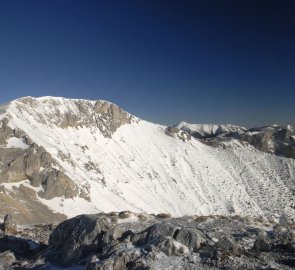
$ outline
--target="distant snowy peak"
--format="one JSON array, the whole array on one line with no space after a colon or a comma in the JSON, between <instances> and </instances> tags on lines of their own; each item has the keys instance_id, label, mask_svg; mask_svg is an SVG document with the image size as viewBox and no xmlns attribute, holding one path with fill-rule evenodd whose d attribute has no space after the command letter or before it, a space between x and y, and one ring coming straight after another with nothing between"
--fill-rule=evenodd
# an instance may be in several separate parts
<instances>
[{"instance_id":1,"label":"distant snowy peak","mask_svg":"<svg viewBox=\"0 0 295 270\"><path fill-rule=\"evenodd\" d=\"M173 126L188 133L193 136L198 138L205 137L209 137L224 133L228 133L233 132L241 133L246 131L246 128L238 126L228 124L226 125L204 124L192 124L185 122L181 122Z\"/></svg>"},{"instance_id":2,"label":"distant snowy peak","mask_svg":"<svg viewBox=\"0 0 295 270\"><path fill-rule=\"evenodd\" d=\"M251 145L261 151L295 159L295 133L293 128L291 125L285 126L281 126L276 124L268 126L258 127L247 129L243 127L232 125L193 124L190 124L185 122L181 122L173 126L179 130L183 131L207 144L214 146L223 145L221 146L229 147L238 142L238 144L246 146Z\"/></svg>"}]
</instances>

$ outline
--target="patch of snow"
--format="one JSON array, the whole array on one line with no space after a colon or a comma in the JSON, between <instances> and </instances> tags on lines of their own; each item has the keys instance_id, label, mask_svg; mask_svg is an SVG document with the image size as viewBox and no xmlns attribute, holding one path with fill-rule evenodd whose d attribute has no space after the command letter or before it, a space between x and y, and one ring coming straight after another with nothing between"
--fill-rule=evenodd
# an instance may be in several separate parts
<instances>
[{"instance_id":1,"label":"patch of snow","mask_svg":"<svg viewBox=\"0 0 295 270\"><path fill-rule=\"evenodd\" d=\"M97 208L91 203L82 198L78 197L67 199L64 197L56 197L50 200L45 199L38 197L38 200L45 205L54 212L63 214L67 216L67 218L71 218L77 215L77 213L82 214L92 214L100 212L101 211Z\"/></svg>"},{"instance_id":2,"label":"patch of snow","mask_svg":"<svg viewBox=\"0 0 295 270\"><path fill-rule=\"evenodd\" d=\"M224 141L220 142L220 145L223 145L227 147L238 147L243 148L241 147L245 148L246 147L253 150L256 149L253 146L248 143L247 142L236 139L230 139L232 140Z\"/></svg>"},{"instance_id":3,"label":"patch of snow","mask_svg":"<svg viewBox=\"0 0 295 270\"><path fill-rule=\"evenodd\" d=\"M5 183L0 184L0 187L4 187L6 191L14 191L14 189L19 189L22 185L33 190L37 192L44 191L44 188L43 190L42 186L37 187L33 187L28 179L17 182Z\"/></svg>"},{"instance_id":4,"label":"patch of snow","mask_svg":"<svg viewBox=\"0 0 295 270\"><path fill-rule=\"evenodd\" d=\"M173 245L174 247L177 251L182 250L181 253L184 254L189 254L190 252L188 247L179 242L175 240L173 240Z\"/></svg>"},{"instance_id":5,"label":"patch of snow","mask_svg":"<svg viewBox=\"0 0 295 270\"><path fill-rule=\"evenodd\" d=\"M287 129L291 131L294 131L293 127L291 125L287 125Z\"/></svg>"},{"instance_id":6,"label":"patch of snow","mask_svg":"<svg viewBox=\"0 0 295 270\"><path fill-rule=\"evenodd\" d=\"M7 140L7 144L6 147L9 148L13 148L28 149L29 147L30 146L26 144L23 140L24 139L13 137L12 137Z\"/></svg>"},{"instance_id":7,"label":"patch of snow","mask_svg":"<svg viewBox=\"0 0 295 270\"><path fill-rule=\"evenodd\" d=\"M263 131L251 131L253 132L250 131L246 133L250 135L251 135L251 136L263 133Z\"/></svg>"},{"instance_id":8,"label":"patch of snow","mask_svg":"<svg viewBox=\"0 0 295 270\"><path fill-rule=\"evenodd\" d=\"M219 240L220 239L214 238L210 239L215 243L217 243Z\"/></svg>"}]
</instances>

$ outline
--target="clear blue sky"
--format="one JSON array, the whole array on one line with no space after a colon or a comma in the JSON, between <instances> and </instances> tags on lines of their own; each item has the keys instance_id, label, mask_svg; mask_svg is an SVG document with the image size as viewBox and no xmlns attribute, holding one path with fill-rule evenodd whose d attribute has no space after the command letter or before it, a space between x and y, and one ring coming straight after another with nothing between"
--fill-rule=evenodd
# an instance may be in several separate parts
<instances>
[{"instance_id":1,"label":"clear blue sky","mask_svg":"<svg viewBox=\"0 0 295 270\"><path fill-rule=\"evenodd\" d=\"M248 126L258 126L271 123L286 124L295 124L295 1L281 1L261 0L257 1L197 0L138 0L134 1L112 0L0 0L0 104L22 96L38 96L49 95L76 98L109 100L138 116L157 123L171 124L182 120L197 123L230 123Z\"/></svg>"}]
</instances>

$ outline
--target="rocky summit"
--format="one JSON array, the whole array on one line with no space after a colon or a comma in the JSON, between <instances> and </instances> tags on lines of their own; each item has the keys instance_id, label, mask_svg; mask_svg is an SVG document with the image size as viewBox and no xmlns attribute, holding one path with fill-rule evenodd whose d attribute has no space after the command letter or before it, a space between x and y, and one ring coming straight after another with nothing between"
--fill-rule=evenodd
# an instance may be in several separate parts
<instances>
[{"instance_id":1,"label":"rocky summit","mask_svg":"<svg viewBox=\"0 0 295 270\"><path fill-rule=\"evenodd\" d=\"M2 232L0 239L0 269L8 270L13 269L44 269L51 270L56 269L79 270L139 270L184 269L193 270L226 269L230 270L239 269L261 269L284 270L295 269L295 228L294 223L288 223L284 218L278 222L261 218L243 217L237 215L232 217L218 216L190 216L174 218L167 214L151 215L125 211L103 214L80 215L58 224L42 224L30 226L13 226L13 230Z\"/></svg>"},{"instance_id":2,"label":"rocky summit","mask_svg":"<svg viewBox=\"0 0 295 270\"><path fill-rule=\"evenodd\" d=\"M292 127L271 126L251 129L230 125L192 125L185 122L169 127L148 122L134 116L112 103L99 100L95 101L49 97L25 97L13 101L0 107L0 215L11 214L19 224L27 224L59 222L78 215L127 210L140 213L168 213L174 217L197 215L251 216L278 220L282 215L291 222L295 215L295 161L294 157L295 135Z\"/></svg>"}]
</instances>

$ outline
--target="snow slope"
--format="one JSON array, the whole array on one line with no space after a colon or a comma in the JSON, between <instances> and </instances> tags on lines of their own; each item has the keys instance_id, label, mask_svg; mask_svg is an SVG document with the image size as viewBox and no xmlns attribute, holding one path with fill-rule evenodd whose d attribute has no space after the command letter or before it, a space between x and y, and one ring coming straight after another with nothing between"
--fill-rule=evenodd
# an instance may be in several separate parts
<instances>
[{"instance_id":1,"label":"snow slope","mask_svg":"<svg viewBox=\"0 0 295 270\"><path fill-rule=\"evenodd\" d=\"M269 215L285 213L289 216L295 216L292 204L295 179L295 160L267 154L259 151L252 147L242 147L237 144L227 148L208 146L193 138L189 141L183 141L166 135L166 126L158 125L133 117L131 123L122 125L109 137L104 136L95 121L91 124L63 128L53 123L66 114L82 114L78 108L83 105L90 112L95 105L95 101L65 99L61 98L46 97L36 99L31 97L32 102L28 103L21 99L11 102L7 108L5 116L9 119L9 127L22 129L35 143L45 148L58 162L65 172L77 185L89 188L91 203L79 197L71 199L57 197L51 200L38 199L57 212L72 216L82 213L91 213L99 211L113 211L128 210L151 213L168 212L176 216L200 214L230 214ZM199 126L188 126L201 132L216 133L219 127L213 125Z\"/></svg>"}]
</instances>

